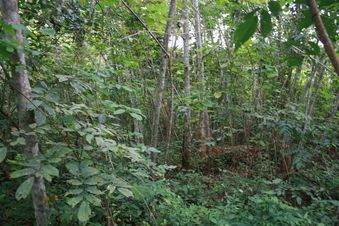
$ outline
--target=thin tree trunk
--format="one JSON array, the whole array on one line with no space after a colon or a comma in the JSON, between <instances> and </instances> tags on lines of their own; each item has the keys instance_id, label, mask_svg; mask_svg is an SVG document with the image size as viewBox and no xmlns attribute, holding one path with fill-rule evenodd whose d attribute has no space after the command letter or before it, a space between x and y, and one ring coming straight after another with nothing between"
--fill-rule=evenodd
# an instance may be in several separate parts
<instances>
[{"instance_id":1,"label":"thin tree trunk","mask_svg":"<svg viewBox=\"0 0 339 226\"><path fill-rule=\"evenodd\" d=\"M206 89L205 82L204 69L203 58L202 47L201 24L200 14L199 9L199 0L193 0L193 8L195 19L195 28L196 50L196 73L199 81L201 85L201 91L202 95L201 100L202 102L206 101L204 96ZM199 121L201 146L200 151L207 151L208 157L206 168L207 171L209 171L211 166L211 162L210 149L208 145L207 146L207 141L211 138L211 134L209 124L209 115L205 106L200 112Z\"/></svg>"},{"instance_id":2,"label":"thin tree trunk","mask_svg":"<svg viewBox=\"0 0 339 226\"><path fill-rule=\"evenodd\" d=\"M191 94L190 83L190 72L189 53L190 49L189 48L189 13L188 0L183 0L184 10L183 14L184 24L183 30L184 32L183 36L184 44L184 54L183 58L184 66L185 90L185 98L189 98ZM192 141L191 122L191 113L190 104L188 103L187 102L184 120L183 142L182 159L182 167L186 169L190 168L191 164L191 145Z\"/></svg>"},{"instance_id":3,"label":"thin tree trunk","mask_svg":"<svg viewBox=\"0 0 339 226\"><path fill-rule=\"evenodd\" d=\"M321 65L322 59L323 59L323 55L319 57L319 62L315 62L313 66L309 77L306 83L305 88L300 98L300 101L299 101L302 105L306 101L309 95L311 86L314 78L317 72L317 71Z\"/></svg>"},{"instance_id":4,"label":"thin tree trunk","mask_svg":"<svg viewBox=\"0 0 339 226\"><path fill-rule=\"evenodd\" d=\"M310 117L312 116L312 112L318 96L319 92L319 91L324 74L325 67L321 67L319 70L318 74L318 78L315 82L314 80L314 89L313 94L311 98L310 97L307 106L306 104L305 117L304 130L305 132L308 127L309 129L310 124Z\"/></svg>"},{"instance_id":5,"label":"thin tree trunk","mask_svg":"<svg viewBox=\"0 0 339 226\"><path fill-rule=\"evenodd\" d=\"M165 86L166 74L168 66L169 60L168 56L164 53L163 52L162 58L160 76L158 79L158 83L156 89L156 96L154 106L154 111L152 125L151 146L155 148L157 148L158 144L158 137L160 117L161 110L162 106L163 94ZM165 50L165 52L168 52L168 47L170 35L172 32L172 23L176 10L176 5L177 1L175 0L171 0L170 5L168 16L167 24L166 25L163 43L163 46ZM157 157L156 153L152 152L151 157L152 161L156 161Z\"/></svg>"},{"instance_id":6,"label":"thin tree trunk","mask_svg":"<svg viewBox=\"0 0 339 226\"><path fill-rule=\"evenodd\" d=\"M320 40L323 44L326 52L334 68L337 75L339 76L339 58L332 43L331 39L330 39L325 26L324 25L322 19L320 15L320 12L318 8L316 0L307 0L308 5L309 5L313 20Z\"/></svg>"},{"instance_id":7,"label":"thin tree trunk","mask_svg":"<svg viewBox=\"0 0 339 226\"><path fill-rule=\"evenodd\" d=\"M15 70L15 66L26 66L25 57L23 47L23 36L20 29L17 29L15 34L16 35L10 38L21 43L17 47L16 52L12 56L12 64L13 68L12 72L13 76L13 80L15 84L15 88L18 92L17 97L17 106L19 118L19 127L27 133L31 132L30 135L25 135L25 154L30 158L37 156L39 154L38 139L35 133L30 129L29 125L34 123L34 111L27 108L32 98L32 92L28 77L29 77L27 70L24 69L19 71ZM43 177L39 176L35 176L32 191L32 197L35 213L36 222L38 226L46 226L48 223L48 212L46 191ZM16 0L0 0L0 7L3 18L6 23L13 25L20 25L20 17L18 12L18 8Z\"/></svg>"},{"instance_id":8,"label":"thin tree trunk","mask_svg":"<svg viewBox=\"0 0 339 226\"><path fill-rule=\"evenodd\" d=\"M296 98L299 85L298 86L299 82L300 76L302 69L302 64L300 64L296 70L294 77L292 86L291 91L290 97L294 102Z\"/></svg>"}]
</instances>

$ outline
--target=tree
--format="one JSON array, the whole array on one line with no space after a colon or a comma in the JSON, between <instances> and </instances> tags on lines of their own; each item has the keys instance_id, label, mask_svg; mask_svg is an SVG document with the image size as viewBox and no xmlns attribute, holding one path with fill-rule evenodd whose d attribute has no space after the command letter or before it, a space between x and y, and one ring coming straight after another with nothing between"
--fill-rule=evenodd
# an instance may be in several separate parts
<instances>
[{"instance_id":1,"label":"tree","mask_svg":"<svg viewBox=\"0 0 339 226\"><path fill-rule=\"evenodd\" d=\"M320 15L320 12L318 8L316 0L307 0L316 29L318 36L320 40L323 44L326 52L334 68L337 75L339 76L339 58L336 52L333 44L329 36L325 26Z\"/></svg>"},{"instance_id":2,"label":"tree","mask_svg":"<svg viewBox=\"0 0 339 226\"><path fill-rule=\"evenodd\" d=\"M175 0L171 0L168 14L168 18L163 39L163 46L165 51L167 51L162 54L161 63L160 76L158 77L158 81L156 89L153 118L152 124L151 145L152 147L157 148L158 144L158 134L159 128L160 116L162 105L164 88L165 88L166 75L168 67L169 59L170 56L167 55L168 51L169 39L172 32L172 25L174 17L176 11L176 7L177 1ZM155 163L157 156L155 152L152 152L151 157Z\"/></svg>"},{"instance_id":3,"label":"tree","mask_svg":"<svg viewBox=\"0 0 339 226\"><path fill-rule=\"evenodd\" d=\"M205 84L206 82L204 73L203 50L201 28L201 21L199 9L199 0L193 0L193 8L195 19L194 18L195 23L194 28L195 26L196 56L196 74L200 84L201 94L201 102L204 103L205 99L206 86ZM200 140L201 144L200 151L207 151L208 155L207 168L208 171L210 160L209 147L207 143L211 137L210 130L209 119L209 115L206 107L202 107L204 108L200 111L199 120L199 126Z\"/></svg>"},{"instance_id":4,"label":"tree","mask_svg":"<svg viewBox=\"0 0 339 226\"><path fill-rule=\"evenodd\" d=\"M190 37L189 32L189 11L188 0L184 0L183 3L184 10L183 11L183 17L184 23L183 27L184 53L183 57L184 65L185 92L185 97L189 99L191 94L190 81L190 67L189 56L190 52L189 41ZM186 105L184 120L183 145L182 156L182 164L183 168L190 168L191 164L191 150L192 142L191 119L191 112L190 105L189 101Z\"/></svg>"},{"instance_id":5,"label":"tree","mask_svg":"<svg viewBox=\"0 0 339 226\"><path fill-rule=\"evenodd\" d=\"M31 124L35 123L34 114L33 110L29 109L29 105L32 101L32 91L29 80L29 75L26 66L23 37L21 30L18 26L20 25L20 17L18 11L18 6L16 0L0 0L0 7L3 19L8 25L17 26L16 28L15 35L10 35L9 39L16 41L19 43L12 55L12 60L11 64L12 68L12 78L14 85L15 83L14 90L16 92L18 116L19 120L19 128L30 134L25 136L25 153L28 158L33 158L39 155L38 137L30 127ZM36 222L38 226L46 226L48 223L48 211L46 190L43 177L35 175L32 190L32 196L35 212ZM39 169L39 162L34 168L35 170Z\"/></svg>"}]
</instances>

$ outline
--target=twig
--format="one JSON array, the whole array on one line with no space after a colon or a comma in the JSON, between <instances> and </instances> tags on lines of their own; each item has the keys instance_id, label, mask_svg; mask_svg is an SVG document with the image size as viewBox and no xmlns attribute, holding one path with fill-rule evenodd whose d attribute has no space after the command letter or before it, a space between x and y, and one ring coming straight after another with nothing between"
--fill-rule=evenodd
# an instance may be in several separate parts
<instances>
[{"instance_id":1,"label":"twig","mask_svg":"<svg viewBox=\"0 0 339 226\"><path fill-rule=\"evenodd\" d=\"M170 58L170 55L163 46L160 42L148 27L142 20L133 10L124 0L121 0L122 3L134 16L142 25L147 31L150 35L156 42L162 50L167 57Z\"/></svg>"}]
</instances>

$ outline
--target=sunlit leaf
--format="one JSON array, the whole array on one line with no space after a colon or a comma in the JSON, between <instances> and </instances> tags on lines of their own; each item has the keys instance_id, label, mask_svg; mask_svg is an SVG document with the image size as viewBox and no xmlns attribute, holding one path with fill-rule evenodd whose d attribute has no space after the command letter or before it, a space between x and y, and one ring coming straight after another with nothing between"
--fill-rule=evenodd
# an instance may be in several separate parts
<instances>
[{"instance_id":1,"label":"sunlit leaf","mask_svg":"<svg viewBox=\"0 0 339 226\"><path fill-rule=\"evenodd\" d=\"M128 189L124 188L118 188L117 190L126 197L133 197L133 193Z\"/></svg>"},{"instance_id":2,"label":"sunlit leaf","mask_svg":"<svg viewBox=\"0 0 339 226\"><path fill-rule=\"evenodd\" d=\"M252 11L254 12L249 13L245 16L243 21L237 28L234 34L234 40L236 49L240 48L242 44L244 44L247 40L251 38L255 32L257 28L258 22L258 17L255 15L256 11Z\"/></svg>"}]
</instances>

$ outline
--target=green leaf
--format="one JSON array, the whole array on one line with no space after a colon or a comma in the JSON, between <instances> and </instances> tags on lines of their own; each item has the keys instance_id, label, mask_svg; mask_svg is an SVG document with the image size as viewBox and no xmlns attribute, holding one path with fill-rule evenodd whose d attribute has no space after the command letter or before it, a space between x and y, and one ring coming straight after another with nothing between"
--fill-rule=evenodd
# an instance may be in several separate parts
<instances>
[{"instance_id":1,"label":"green leaf","mask_svg":"<svg viewBox=\"0 0 339 226\"><path fill-rule=\"evenodd\" d=\"M99 170L93 167L84 166L80 168L81 172L81 173L85 178L95 175L99 173Z\"/></svg>"},{"instance_id":2,"label":"green leaf","mask_svg":"<svg viewBox=\"0 0 339 226\"><path fill-rule=\"evenodd\" d=\"M140 121L142 120L142 116L138 115L140 114L133 113L129 113L131 117L132 117L137 120Z\"/></svg>"},{"instance_id":3,"label":"green leaf","mask_svg":"<svg viewBox=\"0 0 339 226\"><path fill-rule=\"evenodd\" d=\"M126 197L133 197L133 193L128 189L124 188L118 188L117 190Z\"/></svg>"},{"instance_id":4,"label":"green leaf","mask_svg":"<svg viewBox=\"0 0 339 226\"><path fill-rule=\"evenodd\" d=\"M215 91L214 96L217 100L218 99L222 96L222 92L220 91L216 92Z\"/></svg>"},{"instance_id":5,"label":"green leaf","mask_svg":"<svg viewBox=\"0 0 339 226\"><path fill-rule=\"evenodd\" d=\"M7 148L5 147L0 147L0 163L5 159L7 152Z\"/></svg>"},{"instance_id":6,"label":"green leaf","mask_svg":"<svg viewBox=\"0 0 339 226\"><path fill-rule=\"evenodd\" d=\"M103 192L99 190L96 186L89 186L91 187L87 187L86 190L87 191L90 193L97 195L99 195L103 194Z\"/></svg>"},{"instance_id":7,"label":"green leaf","mask_svg":"<svg viewBox=\"0 0 339 226\"><path fill-rule=\"evenodd\" d=\"M24 169L15 171L11 173L11 178L16 178L24 176L31 175L35 173L35 170L31 168L26 168Z\"/></svg>"},{"instance_id":8,"label":"green leaf","mask_svg":"<svg viewBox=\"0 0 339 226\"><path fill-rule=\"evenodd\" d=\"M59 177L57 176L59 176L59 172L58 169L53 166L49 164L47 165L42 166L42 170L50 175L55 176Z\"/></svg>"},{"instance_id":9,"label":"green leaf","mask_svg":"<svg viewBox=\"0 0 339 226\"><path fill-rule=\"evenodd\" d=\"M298 66L302 63L303 59L303 57L301 56L291 56L287 58L288 65L293 67L294 66Z\"/></svg>"},{"instance_id":10,"label":"green leaf","mask_svg":"<svg viewBox=\"0 0 339 226\"><path fill-rule=\"evenodd\" d=\"M100 183L101 181L102 183L102 179L101 178L97 176L92 176L94 177L87 178L84 182L84 184L91 185L96 185Z\"/></svg>"},{"instance_id":11,"label":"green leaf","mask_svg":"<svg viewBox=\"0 0 339 226\"><path fill-rule=\"evenodd\" d=\"M117 110L112 114L117 115L127 112L126 111L125 109L124 109L119 109Z\"/></svg>"},{"instance_id":12,"label":"green leaf","mask_svg":"<svg viewBox=\"0 0 339 226\"><path fill-rule=\"evenodd\" d=\"M30 194L34 181L34 177L30 177L24 181L18 188L15 195L16 199L19 200L25 198Z\"/></svg>"},{"instance_id":13,"label":"green leaf","mask_svg":"<svg viewBox=\"0 0 339 226\"><path fill-rule=\"evenodd\" d=\"M46 115L40 110L37 109L35 112L35 120L37 124L38 125L40 126L46 123Z\"/></svg>"},{"instance_id":14,"label":"green leaf","mask_svg":"<svg viewBox=\"0 0 339 226\"><path fill-rule=\"evenodd\" d=\"M54 36L56 33L54 29L52 28L43 28L42 30L41 28L41 33L49 36Z\"/></svg>"},{"instance_id":15,"label":"green leaf","mask_svg":"<svg viewBox=\"0 0 339 226\"><path fill-rule=\"evenodd\" d=\"M67 180L68 183L75 186L79 186L83 184L81 181L75 179L74 179Z\"/></svg>"},{"instance_id":16,"label":"green leaf","mask_svg":"<svg viewBox=\"0 0 339 226\"><path fill-rule=\"evenodd\" d=\"M252 12L247 14L244 18L244 20L237 28L234 34L234 40L236 49L237 49L249 39L252 37L255 32L257 28L258 22L258 17L255 15L256 11L256 10Z\"/></svg>"},{"instance_id":17,"label":"green leaf","mask_svg":"<svg viewBox=\"0 0 339 226\"><path fill-rule=\"evenodd\" d=\"M78 212L77 216L80 222L87 222L89 219L91 212L91 210L88 202L87 201L83 201L80 206L78 210Z\"/></svg>"},{"instance_id":18,"label":"green leaf","mask_svg":"<svg viewBox=\"0 0 339 226\"><path fill-rule=\"evenodd\" d=\"M302 30L303 28L307 28L313 24L311 12L308 10L306 10L302 12L302 16L303 15L298 21L298 25L297 23L298 30Z\"/></svg>"},{"instance_id":19,"label":"green leaf","mask_svg":"<svg viewBox=\"0 0 339 226\"><path fill-rule=\"evenodd\" d=\"M66 168L68 169L71 174L75 175L79 175L80 171L79 170L79 163L75 162L71 162L66 164Z\"/></svg>"},{"instance_id":20,"label":"green leaf","mask_svg":"<svg viewBox=\"0 0 339 226\"><path fill-rule=\"evenodd\" d=\"M73 208L79 203L83 200L83 196L81 195L74 197L67 200L67 204L71 206Z\"/></svg>"},{"instance_id":21,"label":"green leaf","mask_svg":"<svg viewBox=\"0 0 339 226\"><path fill-rule=\"evenodd\" d=\"M321 50L317 43L313 42L309 41L311 42L308 42L308 43L311 48L306 50L307 54L310 55L319 55L321 51Z\"/></svg>"},{"instance_id":22,"label":"green leaf","mask_svg":"<svg viewBox=\"0 0 339 226\"><path fill-rule=\"evenodd\" d=\"M270 14L265 10L262 10L261 13L260 28L261 26L261 34L264 36L262 37L267 37L268 35L272 30L272 23Z\"/></svg>"},{"instance_id":23,"label":"green leaf","mask_svg":"<svg viewBox=\"0 0 339 226\"><path fill-rule=\"evenodd\" d=\"M89 194L87 194L84 196L87 201L96 206L101 206L101 200L95 196L91 194L87 193Z\"/></svg>"},{"instance_id":24,"label":"green leaf","mask_svg":"<svg viewBox=\"0 0 339 226\"><path fill-rule=\"evenodd\" d=\"M279 2L275 1L270 1L268 5L271 13L276 17L278 17L280 13L282 10L282 9Z\"/></svg>"},{"instance_id":25,"label":"green leaf","mask_svg":"<svg viewBox=\"0 0 339 226\"><path fill-rule=\"evenodd\" d=\"M67 191L65 194L65 196L72 195L79 195L85 190L81 189L74 189Z\"/></svg>"}]
</instances>

